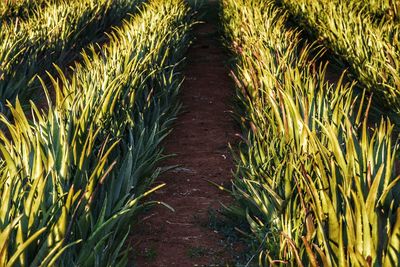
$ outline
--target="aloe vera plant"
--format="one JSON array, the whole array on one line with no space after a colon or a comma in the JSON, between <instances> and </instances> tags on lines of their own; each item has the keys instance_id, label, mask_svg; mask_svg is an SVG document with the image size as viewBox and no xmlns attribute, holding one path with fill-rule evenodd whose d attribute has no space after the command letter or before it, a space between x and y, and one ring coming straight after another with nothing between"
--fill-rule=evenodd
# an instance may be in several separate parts
<instances>
[{"instance_id":1,"label":"aloe vera plant","mask_svg":"<svg viewBox=\"0 0 400 267\"><path fill-rule=\"evenodd\" d=\"M99 49L92 48L83 53L83 62L75 65L72 77L66 78L62 71L52 78L56 99L54 103L48 97L49 111L41 111L32 103L32 119L28 119L17 99L16 106L10 106L12 121L2 116L1 120L11 135L0 134L2 159L0 173L0 236L3 241L0 246L0 266L126 266L128 250L125 243L129 233L132 220L142 206L153 203L140 203L139 200L157 188L148 189L160 171L155 169L155 165L162 157L160 143L168 132L170 124L179 107L175 99L182 80L176 70L189 43L188 32L192 24L191 11L182 0L153 0L143 6L139 14L131 17L109 35L109 43Z\"/></svg>"},{"instance_id":2,"label":"aloe vera plant","mask_svg":"<svg viewBox=\"0 0 400 267\"><path fill-rule=\"evenodd\" d=\"M354 84L343 84L341 79L334 86L325 80L325 66L316 64L319 48L314 45L303 44L298 31L285 29L288 14L271 2L260 1L224 0L221 15L228 44L236 56L234 77L237 85L238 112L237 117L243 128L244 141L235 155L238 167L231 192L237 201L237 205L229 208L230 214L247 221L250 236L255 243L259 266L277 265L288 266L397 266L400 260L399 211L400 182L394 167L395 157L399 150L398 145L392 143L393 124L383 118L380 125L368 127L368 107L364 109L365 93L357 100L352 92Z\"/></svg>"}]
</instances>

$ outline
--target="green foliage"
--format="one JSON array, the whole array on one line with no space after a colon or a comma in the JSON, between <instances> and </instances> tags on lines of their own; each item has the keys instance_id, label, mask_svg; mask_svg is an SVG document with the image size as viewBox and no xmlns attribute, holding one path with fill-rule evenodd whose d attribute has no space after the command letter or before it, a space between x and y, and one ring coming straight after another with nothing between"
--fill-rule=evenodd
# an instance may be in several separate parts
<instances>
[{"instance_id":1,"label":"green foliage","mask_svg":"<svg viewBox=\"0 0 400 267\"><path fill-rule=\"evenodd\" d=\"M40 89L40 83L34 76L44 74L44 71L54 71L49 68L52 64L63 64L71 62L75 53L100 33L125 16L127 12L135 10L142 0L117 0L113 1L103 0L91 0L75 1L59 0L57 4L49 5L40 10L25 21L14 20L9 23L4 23L0 28L0 111L5 112L6 101L14 102L17 95L24 106L30 98L35 97L35 92Z\"/></svg>"},{"instance_id":2,"label":"green foliage","mask_svg":"<svg viewBox=\"0 0 400 267\"><path fill-rule=\"evenodd\" d=\"M191 26L191 12L182 0L152 0L141 9L140 14L131 17L109 35L109 44L97 49L93 46L83 54L83 62L75 66L71 77L67 79L60 70L57 76L52 78L56 99L54 104L48 97L49 111L40 111L32 102L32 120L26 117L18 100L15 106L10 105L12 120L2 116L1 120L9 132L0 134L0 148L2 155L0 174L0 266L126 266L128 248L125 246L133 216L145 205L155 204L138 202L144 197L159 187L148 189L159 173L154 166L162 158L159 144L167 134L170 124L179 107L175 101L182 79L175 71L189 42L187 33Z\"/></svg>"},{"instance_id":3,"label":"green foliage","mask_svg":"<svg viewBox=\"0 0 400 267\"><path fill-rule=\"evenodd\" d=\"M395 0L375 0L361 1L347 0L347 4L353 5L355 7L365 12L370 15L378 21L382 20L387 21L394 23L399 22L400 16L400 3Z\"/></svg>"},{"instance_id":4,"label":"green foliage","mask_svg":"<svg viewBox=\"0 0 400 267\"><path fill-rule=\"evenodd\" d=\"M227 43L236 56L236 70L233 76L237 84L238 120L242 124L244 141L235 155L238 168L233 184L232 193L238 204L229 210L233 216L247 219L251 238L257 242L259 266L281 265L288 266L398 266L400 261L400 211L399 207L400 189L399 177L396 177L394 163L399 148L397 144L392 144L392 123L383 119L379 125L373 128L368 125L368 107L364 111L365 93L357 100L352 94L353 84L343 84L341 79L334 86L325 80L325 67L316 63L320 50L316 45L304 44L298 31L284 29L288 14L271 3L259 0L248 1L240 0L223 0L222 17Z\"/></svg>"},{"instance_id":5,"label":"green foliage","mask_svg":"<svg viewBox=\"0 0 400 267\"><path fill-rule=\"evenodd\" d=\"M400 41L399 43L400 30L399 23L392 20L387 20L383 19L376 25L374 16L360 7L367 7L363 1L353 1L337 0L331 1L293 0L278 0L293 16L297 21L318 38L318 40L344 61L349 64L350 73L368 90L378 97L388 107L400 115Z\"/></svg>"},{"instance_id":6,"label":"green foliage","mask_svg":"<svg viewBox=\"0 0 400 267\"><path fill-rule=\"evenodd\" d=\"M31 15L35 13L40 11L40 9L44 8L49 5L56 4L58 3L58 0L4 0L0 2L0 21L4 23L4 22L9 21L16 19L26 19Z\"/></svg>"}]
</instances>

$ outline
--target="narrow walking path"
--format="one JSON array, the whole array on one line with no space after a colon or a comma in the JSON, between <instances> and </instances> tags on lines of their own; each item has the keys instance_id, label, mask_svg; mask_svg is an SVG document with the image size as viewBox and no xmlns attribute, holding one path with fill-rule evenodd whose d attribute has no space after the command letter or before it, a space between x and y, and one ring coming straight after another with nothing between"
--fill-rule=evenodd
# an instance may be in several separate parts
<instances>
[{"instance_id":1,"label":"narrow walking path","mask_svg":"<svg viewBox=\"0 0 400 267\"><path fill-rule=\"evenodd\" d=\"M184 105L183 112L178 118L173 131L164 144L166 154L177 154L161 164L165 167L179 165L179 167L162 174L158 181L168 184L152 196L152 200L159 200L169 204L175 209L174 213L162 206L158 206L152 209L141 218L134 231L139 233L132 239L137 253L135 263L137 267L148 266L183 266L225 266L232 258L222 235L208 227L210 209L220 209L221 203L227 203L231 201L230 196L211 185L207 180L227 186L230 184L233 163L229 155L228 143L234 142L234 123L230 115L230 102L233 94L232 83L228 75L228 69L224 66L225 58L224 52L218 40L217 23L217 12L216 1L211 1L206 9L208 13L203 24L196 26L194 32L196 39L187 56L187 66L184 72L186 79L182 89L181 99Z\"/></svg>"}]
</instances>

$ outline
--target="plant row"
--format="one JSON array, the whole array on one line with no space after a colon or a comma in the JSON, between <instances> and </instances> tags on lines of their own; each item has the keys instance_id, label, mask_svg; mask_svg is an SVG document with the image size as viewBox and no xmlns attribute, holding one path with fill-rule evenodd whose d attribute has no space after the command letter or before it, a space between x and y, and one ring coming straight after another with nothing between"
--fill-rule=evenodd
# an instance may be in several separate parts
<instances>
[{"instance_id":1,"label":"plant row","mask_svg":"<svg viewBox=\"0 0 400 267\"><path fill-rule=\"evenodd\" d=\"M3 24L0 31L0 111L5 111L6 101L14 102L17 95L24 106L30 98L37 95L36 89L40 89L40 83L35 77L43 74L45 70L50 71L53 63L63 65L72 61L75 52L94 39L98 34L103 32L125 16L127 12L134 11L136 7L143 0L116 0L112 1L104 0L99 1L95 0L71 1L61 0L56 3L47 5L44 9L28 19L23 21L15 20L10 23Z\"/></svg>"},{"instance_id":2,"label":"plant row","mask_svg":"<svg viewBox=\"0 0 400 267\"><path fill-rule=\"evenodd\" d=\"M394 23L398 23L400 18L400 4L398 1L394 0L370 0L367 2L367 6L366 8L368 12L378 19L388 20ZM361 7L362 8L363 8L362 4L362 0L359 3Z\"/></svg>"},{"instance_id":3,"label":"plant row","mask_svg":"<svg viewBox=\"0 0 400 267\"><path fill-rule=\"evenodd\" d=\"M283 4L284 8L288 10L296 22L306 29L333 53L349 65L350 72L354 78L360 82L368 90L378 97L388 107L400 115L400 44L399 40L400 32L399 26L388 21L382 21L377 27L372 16L368 15L353 4L346 1L315 1L303 0L299 1L285 0L280 0L276 2Z\"/></svg>"},{"instance_id":4,"label":"plant row","mask_svg":"<svg viewBox=\"0 0 400 267\"><path fill-rule=\"evenodd\" d=\"M160 142L168 133L170 124L179 108L176 97L182 80L177 69L189 42L188 31L191 27L191 12L182 0L152 0L144 4L139 14L125 21L109 35L109 43L99 49L94 47L82 53L84 61L74 67L72 77L68 78L60 71L52 80L56 98L54 104L48 95L49 111L43 112L31 102L32 119L27 119L18 100L15 106L10 106L12 117L9 121L4 115L0 120L7 126L8 134L0 134L0 148L2 155L0 174L0 241L0 266L126 266L129 252L126 243L134 217L141 208L152 203L141 203L141 199L152 191L149 187L158 174L155 164L162 159Z\"/></svg>"},{"instance_id":5,"label":"plant row","mask_svg":"<svg viewBox=\"0 0 400 267\"><path fill-rule=\"evenodd\" d=\"M356 8L368 15L372 16L372 18L376 20L376 22L384 21L388 21L393 23L397 22L400 17L399 14L400 3L395 0L369 0L365 1L357 0L346 0L341 2L343 2L347 4L352 6L352 8Z\"/></svg>"},{"instance_id":6,"label":"plant row","mask_svg":"<svg viewBox=\"0 0 400 267\"><path fill-rule=\"evenodd\" d=\"M41 9L48 5L52 4L57 3L57 0L5 0L0 2L0 18L1 24L11 20L16 19L25 19L36 12L40 12Z\"/></svg>"},{"instance_id":7,"label":"plant row","mask_svg":"<svg viewBox=\"0 0 400 267\"><path fill-rule=\"evenodd\" d=\"M230 216L246 224L248 228L240 229L251 241L256 252L254 256L260 266L396 266L400 264L400 184L395 172L395 154L399 152L399 145L392 143L392 124L383 118L376 128L368 128L368 102L364 93L357 98L352 93L354 84L343 84L341 79L334 85L325 80L326 67L316 63L320 53L318 46L305 43L299 31L286 29L288 14L270 2L259 0L223 0L222 20L227 43L236 58L235 69L233 76L237 86L237 119L242 127L243 142L234 153L237 167L231 192L237 203L228 209Z\"/></svg>"}]
</instances>

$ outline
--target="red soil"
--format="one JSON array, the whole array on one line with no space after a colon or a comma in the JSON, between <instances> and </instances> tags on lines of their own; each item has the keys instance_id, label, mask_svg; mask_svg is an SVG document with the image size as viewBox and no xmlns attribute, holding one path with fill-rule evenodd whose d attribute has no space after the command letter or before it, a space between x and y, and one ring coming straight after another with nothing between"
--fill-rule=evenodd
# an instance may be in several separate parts
<instances>
[{"instance_id":1,"label":"red soil","mask_svg":"<svg viewBox=\"0 0 400 267\"><path fill-rule=\"evenodd\" d=\"M159 177L158 182L167 183L165 187L152 195L151 199L165 202L174 208L176 212L172 212L161 205L151 209L148 213L142 216L134 230L135 234L131 239L136 255L134 262L138 267L147 266L226 266L233 257L229 251L222 235L207 226L209 221L209 210L221 208L220 202L227 204L232 201L229 195L210 184L207 180L229 187L233 163L229 155L228 142L235 142L235 134L234 123L230 115L230 107L229 103L232 99L233 87L224 63L225 58L216 36L216 26L212 21L197 26L194 31L196 38L194 45L189 51L187 57L187 65L185 73L186 80L182 89L182 100L185 112L179 116L173 131L164 144L166 154L176 154L176 156L163 162L163 166L181 165L179 167L163 174Z\"/></svg>"}]
</instances>

